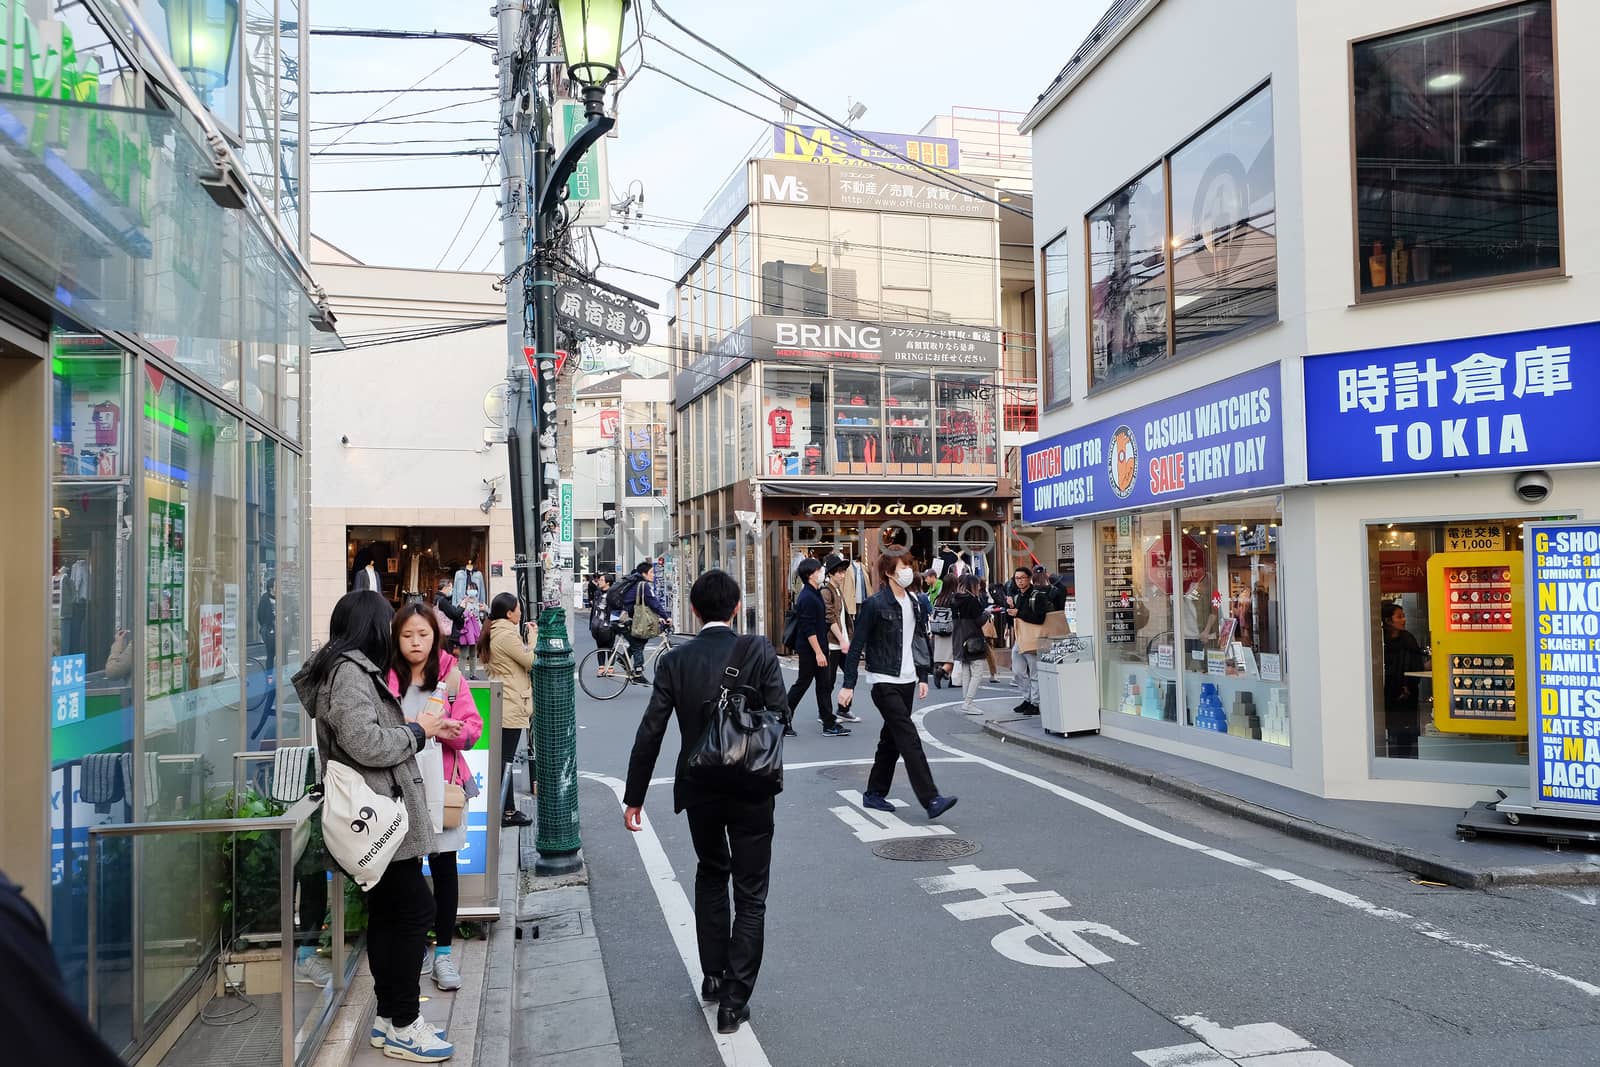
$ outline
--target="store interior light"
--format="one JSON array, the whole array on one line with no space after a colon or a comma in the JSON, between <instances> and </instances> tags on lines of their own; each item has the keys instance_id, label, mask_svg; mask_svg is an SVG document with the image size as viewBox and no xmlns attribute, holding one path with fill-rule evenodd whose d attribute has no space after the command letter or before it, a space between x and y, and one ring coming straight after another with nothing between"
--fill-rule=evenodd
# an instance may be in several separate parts
<instances>
[{"instance_id":1,"label":"store interior light","mask_svg":"<svg viewBox=\"0 0 1600 1067\"><path fill-rule=\"evenodd\" d=\"M1454 89L1462 84L1464 78L1461 73L1453 71L1444 71L1430 77L1426 84L1429 91L1434 92L1444 92Z\"/></svg>"}]
</instances>

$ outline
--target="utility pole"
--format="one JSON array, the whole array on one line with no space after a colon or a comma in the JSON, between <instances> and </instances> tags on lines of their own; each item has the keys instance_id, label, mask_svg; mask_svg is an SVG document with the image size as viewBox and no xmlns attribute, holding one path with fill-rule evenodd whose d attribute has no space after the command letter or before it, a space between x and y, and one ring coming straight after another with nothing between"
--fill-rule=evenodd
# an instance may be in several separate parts
<instances>
[{"instance_id":1,"label":"utility pole","mask_svg":"<svg viewBox=\"0 0 1600 1067\"><path fill-rule=\"evenodd\" d=\"M519 52L519 35L528 13L526 0L500 0L497 10L500 113L499 142L502 171L501 210L508 342L506 376L514 401L515 420L507 435L510 492L515 550L513 569L518 599L526 615L535 602L530 582L530 561L527 549L528 502L534 499L532 464L529 459L531 415L535 399L531 375L524 358L526 312L520 273L526 260L528 193L526 162L528 139L528 114L526 106L532 87L517 84L519 62L533 68Z\"/></svg>"}]
</instances>

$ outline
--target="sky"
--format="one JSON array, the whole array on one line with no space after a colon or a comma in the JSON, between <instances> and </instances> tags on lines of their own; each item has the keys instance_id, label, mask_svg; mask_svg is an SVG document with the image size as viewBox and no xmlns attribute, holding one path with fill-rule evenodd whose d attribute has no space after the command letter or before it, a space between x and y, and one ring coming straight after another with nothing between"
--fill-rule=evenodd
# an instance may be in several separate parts
<instances>
[{"instance_id":1,"label":"sky","mask_svg":"<svg viewBox=\"0 0 1600 1067\"><path fill-rule=\"evenodd\" d=\"M452 151L494 148L497 76L491 50L460 42L313 37L311 61L312 231L361 260L378 265L502 271L495 188L386 192L335 192L368 187L495 184L500 172L489 156L387 159L332 155L350 151ZM845 0L809 0L804 4L718 0L662 0L673 17L812 105L841 118L854 100L868 109L856 126L867 131L913 132L954 106L1028 110L1107 8L1108 0L1015 0L999 10L950 0L919 0L871 5ZM644 69L620 93L617 128L607 144L614 201L644 190L644 218L699 219L708 202L770 126ZM311 0L312 26L494 32L488 2L446 5L420 0ZM671 257L632 238L675 247L684 231L635 227L623 235L615 223L597 236L607 280L664 304L669 283L624 269L671 274ZM642 59L773 122L781 118L776 103L742 90L647 38ZM752 80L673 28L643 0L645 30L749 85ZM421 81L417 92L342 95L327 90L405 88ZM479 91L442 94L428 88L486 87ZM335 125L365 119L376 110L376 121L355 127ZM632 43L637 25L631 15L624 40ZM398 118L449 104L448 111ZM376 147L376 141L429 141Z\"/></svg>"}]
</instances>

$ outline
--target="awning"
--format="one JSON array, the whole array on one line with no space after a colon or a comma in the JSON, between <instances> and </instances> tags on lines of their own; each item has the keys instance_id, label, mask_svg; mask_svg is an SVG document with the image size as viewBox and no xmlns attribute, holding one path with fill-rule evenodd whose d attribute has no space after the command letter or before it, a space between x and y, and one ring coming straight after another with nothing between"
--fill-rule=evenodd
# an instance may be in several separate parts
<instances>
[{"instance_id":1,"label":"awning","mask_svg":"<svg viewBox=\"0 0 1600 1067\"><path fill-rule=\"evenodd\" d=\"M199 181L216 169L194 134L168 112L0 94L0 268L91 328L138 333L150 337L196 338L299 346L312 351L343 347L336 334L311 328L316 306L275 231L247 211L223 208L213 201Z\"/></svg>"}]
</instances>

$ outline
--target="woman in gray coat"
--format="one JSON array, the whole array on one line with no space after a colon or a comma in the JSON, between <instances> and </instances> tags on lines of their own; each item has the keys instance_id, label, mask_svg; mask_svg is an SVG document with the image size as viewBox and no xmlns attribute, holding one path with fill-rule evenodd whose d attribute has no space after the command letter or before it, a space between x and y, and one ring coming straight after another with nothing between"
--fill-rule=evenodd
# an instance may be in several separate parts
<instances>
[{"instance_id":1,"label":"woman in gray coat","mask_svg":"<svg viewBox=\"0 0 1600 1067\"><path fill-rule=\"evenodd\" d=\"M415 754L433 736L454 736L462 724L430 708L408 723L382 674L391 658L392 609L383 595L365 589L344 595L332 611L329 640L294 678L295 689L316 725L317 748L324 768L331 759L357 770L374 793L402 798L409 818L406 835L380 880L367 892L367 946L377 1004L371 1042L388 1056L418 1062L440 1062L453 1056L453 1046L419 1015L420 981L417 967L435 911L434 901L421 872L422 857L434 849L432 823Z\"/></svg>"}]
</instances>

